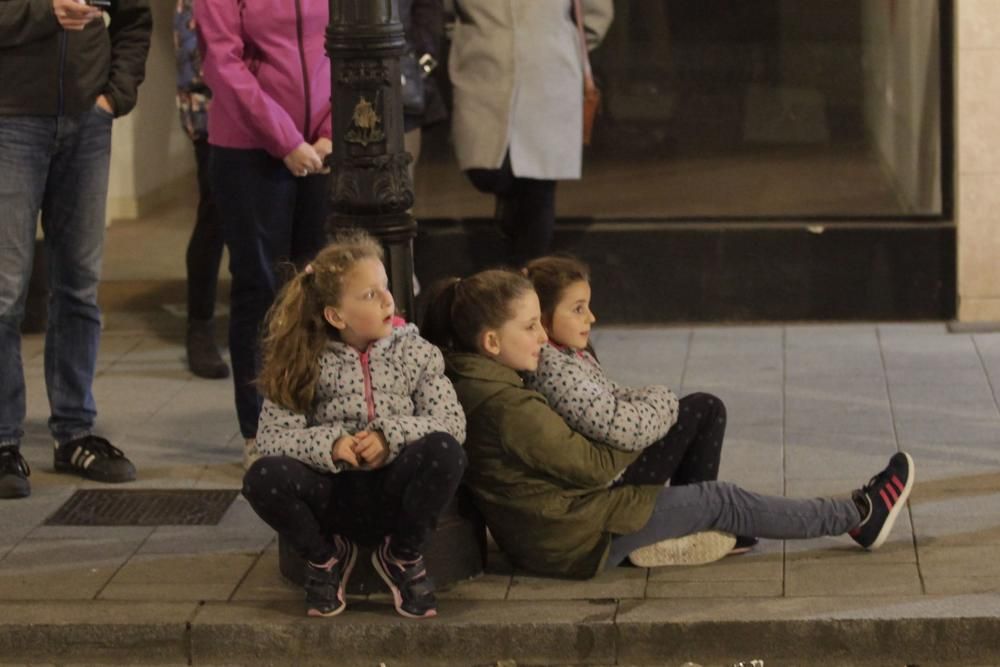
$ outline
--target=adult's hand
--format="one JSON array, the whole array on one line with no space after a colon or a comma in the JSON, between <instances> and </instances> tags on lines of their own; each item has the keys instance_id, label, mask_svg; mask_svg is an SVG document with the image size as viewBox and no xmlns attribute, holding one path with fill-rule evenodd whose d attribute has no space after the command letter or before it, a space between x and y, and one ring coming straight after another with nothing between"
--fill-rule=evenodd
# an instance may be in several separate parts
<instances>
[{"instance_id":1,"label":"adult's hand","mask_svg":"<svg viewBox=\"0 0 1000 667\"><path fill-rule=\"evenodd\" d=\"M58 22L63 29L77 31L83 30L91 21L101 17L102 13L98 8L83 4L75 0L53 0L53 10Z\"/></svg>"},{"instance_id":2,"label":"adult's hand","mask_svg":"<svg viewBox=\"0 0 1000 667\"><path fill-rule=\"evenodd\" d=\"M325 164L327 156L332 152L332 143L330 139L322 137L312 144L324 166L321 173L329 173L329 167Z\"/></svg>"},{"instance_id":3,"label":"adult's hand","mask_svg":"<svg viewBox=\"0 0 1000 667\"><path fill-rule=\"evenodd\" d=\"M285 165L294 176L303 177L319 171L323 168L322 162L315 148L310 144L303 142L283 159Z\"/></svg>"},{"instance_id":4,"label":"adult's hand","mask_svg":"<svg viewBox=\"0 0 1000 667\"><path fill-rule=\"evenodd\" d=\"M114 109L109 99L104 95L99 95L95 103L103 110L112 115L114 115Z\"/></svg>"}]
</instances>

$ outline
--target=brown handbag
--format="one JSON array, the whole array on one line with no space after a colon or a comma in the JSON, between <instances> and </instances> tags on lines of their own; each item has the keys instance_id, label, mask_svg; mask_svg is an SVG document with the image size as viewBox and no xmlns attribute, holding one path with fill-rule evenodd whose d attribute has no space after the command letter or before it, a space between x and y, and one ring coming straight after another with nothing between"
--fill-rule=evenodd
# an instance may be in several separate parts
<instances>
[{"instance_id":1,"label":"brown handbag","mask_svg":"<svg viewBox=\"0 0 1000 667\"><path fill-rule=\"evenodd\" d=\"M581 0L573 0L575 19L579 40L579 45L583 67L584 82L583 97L583 145L590 146L594 122L601 105L601 93L594 80L590 63L583 22L583 16L581 4Z\"/></svg>"}]
</instances>

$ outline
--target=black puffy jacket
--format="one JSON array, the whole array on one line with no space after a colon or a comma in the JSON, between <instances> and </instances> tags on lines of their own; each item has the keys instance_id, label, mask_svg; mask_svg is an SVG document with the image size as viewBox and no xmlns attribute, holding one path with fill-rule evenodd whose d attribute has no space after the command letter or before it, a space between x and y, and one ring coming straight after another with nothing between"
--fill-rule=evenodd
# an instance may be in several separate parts
<instances>
[{"instance_id":1,"label":"black puffy jacket","mask_svg":"<svg viewBox=\"0 0 1000 667\"><path fill-rule=\"evenodd\" d=\"M64 31L54 15L52 0L0 0L0 115L74 115L92 108L98 95L106 95L111 101L116 116L125 115L135 106L138 86L143 81L152 28L152 18L147 0L112 0L109 25L95 19L83 31Z\"/></svg>"}]
</instances>

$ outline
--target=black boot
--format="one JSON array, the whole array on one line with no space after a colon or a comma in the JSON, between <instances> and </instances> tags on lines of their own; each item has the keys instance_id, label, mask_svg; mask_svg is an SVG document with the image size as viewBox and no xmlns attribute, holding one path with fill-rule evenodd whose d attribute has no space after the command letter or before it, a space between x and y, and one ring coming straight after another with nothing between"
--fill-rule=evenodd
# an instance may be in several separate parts
<instances>
[{"instance_id":1,"label":"black boot","mask_svg":"<svg viewBox=\"0 0 1000 667\"><path fill-rule=\"evenodd\" d=\"M186 347L189 367L192 373L200 377L212 379L221 379L229 376L229 367L222 358L214 337L214 325L213 320L189 320L186 338Z\"/></svg>"}]
</instances>

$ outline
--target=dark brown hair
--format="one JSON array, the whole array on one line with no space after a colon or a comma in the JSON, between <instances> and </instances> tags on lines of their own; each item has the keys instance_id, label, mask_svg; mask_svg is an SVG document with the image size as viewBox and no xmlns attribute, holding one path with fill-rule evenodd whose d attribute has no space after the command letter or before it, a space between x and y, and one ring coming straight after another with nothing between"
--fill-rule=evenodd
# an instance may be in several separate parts
<instances>
[{"instance_id":1,"label":"dark brown hair","mask_svg":"<svg viewBox=\"0 0 1000 667\"><path fill-rule=\"evenodd\" d=\"M554 255L542 257L531 261L524 267L524 273L532 283L539 297L542 319L546 326L550 326L555 309L563 295L564 290L573 283L580 281L589 282L590 278L589 268L585 263L569 255Z\"/></svg>"},{"instance_id":2,"label":"dark brown hair","mask_svg":"<svg viewBox=\"0 0 1000 667\"><path fill-rule=\"evenodd\" d=\"M323 313L325 306L339 306L345 277L359 261L366 259L383 260L383 251L378 242L363 232L353 232L339 237L319 252L311 262L285 285L267 314L265 333L262 343L262 368L257 384L262 394L279 405L299 413L307 413L311 407L319 374L318 359L329 339L339 337L337 332L325 319Z\"/></svg>"},{"instance_id":3,"label":"dark brown hair","mask_svg":"<svg viewBox=\"0 0 1000 667\"><path fill-rule=\"evenodd\" d=\"M511 303L532 289L531 281L521 275L510 270L495 269L480 272L464 279L450 278L440 281L431 287L421 326L421 335L441 348L469 352L478 352L478 338L483 331L500 327L512 317Z\"/></svg>"}]
</instances>

